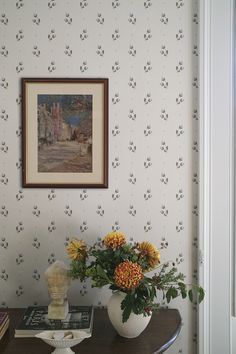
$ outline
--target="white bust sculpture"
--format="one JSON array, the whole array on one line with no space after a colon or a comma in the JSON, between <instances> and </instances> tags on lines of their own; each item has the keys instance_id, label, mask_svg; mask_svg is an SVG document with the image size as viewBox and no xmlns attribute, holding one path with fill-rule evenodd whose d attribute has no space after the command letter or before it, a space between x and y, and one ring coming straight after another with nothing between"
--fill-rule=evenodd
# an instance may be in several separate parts
<instances>
[{"instance_id":1,"label":"white bust sculpture","mask_svg":"<svg viewBox=\"0 0 236 354\"><path fill-rule=\"evenodd\" d=\"M70 278L68 274L68 269L65 264L61 261L56 261L46 270L45 275L48 287L48 291L52 301L51 302L48 307L48 319L65 319L68 313L69 306L68 305L67 294L70 284Z\"/></svg>"}]
</instances>

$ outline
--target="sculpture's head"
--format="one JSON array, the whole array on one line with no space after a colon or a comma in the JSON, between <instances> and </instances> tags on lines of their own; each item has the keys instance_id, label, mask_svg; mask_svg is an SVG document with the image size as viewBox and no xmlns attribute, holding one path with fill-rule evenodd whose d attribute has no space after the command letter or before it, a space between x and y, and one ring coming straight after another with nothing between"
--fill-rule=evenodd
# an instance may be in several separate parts
<instances>
[{"instance_id":1,"label":"sculpture's head","mask_svg":"<svg viewBox=\"0 0 236 354\"><path fill-rule=\"evenodd\" d=\"M65 262L59 261L57 261L54 263L46 270L45 275L48 287L48 291L53 303L58 304L63 304L64 301L67 297L67 292L69 288L71 279L68 273L68 269L64 263Z\"/></svg>"}]
</instances>

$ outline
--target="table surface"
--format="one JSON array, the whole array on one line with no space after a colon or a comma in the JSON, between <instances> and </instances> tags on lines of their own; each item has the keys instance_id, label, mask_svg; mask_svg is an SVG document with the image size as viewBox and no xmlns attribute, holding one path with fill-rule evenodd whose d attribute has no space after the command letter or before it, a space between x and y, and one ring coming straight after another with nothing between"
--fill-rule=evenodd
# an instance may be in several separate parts
<instances>
[{"instance_id":1,"label":"table surface","mask_svg":"<svg viewBox=\"0 0 236 354\"><path fill-rule=\"evenodd\" d=\"M93 330L91 338L87 339L71 349L77 354L90 354L97 353L100 349L102 354L156 354L163 353L166 349L170 347L177 337L181 328L181 318L177 309L162 309L153 314L152 318L148 326L139 337L132 339L127 339L119 336L113 328L109 321L106 309L95 309ZM0 353L9 354L48 354L52 352L53 348L46 344L42 340L35 338L14 338L14 328L24 312L24 309L6 309L10 317L10 327L0 342Z\"/></svg>"}]
</instances>

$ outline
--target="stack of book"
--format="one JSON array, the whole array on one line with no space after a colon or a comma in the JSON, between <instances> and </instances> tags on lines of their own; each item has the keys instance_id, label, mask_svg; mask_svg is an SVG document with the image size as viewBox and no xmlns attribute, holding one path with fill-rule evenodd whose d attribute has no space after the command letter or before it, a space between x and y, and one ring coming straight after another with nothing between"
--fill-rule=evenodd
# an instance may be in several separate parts
<instances>
[{"instance_id":1,"label":"stack of book","mask_svg":"<svg viewBox=\"0 0 236 354\"><path fill-rule=\"evenodd\" d=\"M18 324L15 329L15 337L33 337L37 334L43 331L48 330L58 331L77 330L83 330L88 333L92 333L93 321L93 316L94 310L92 306L70 306L68 316L63 320L54 320L48 319L48 306L37 306L35 307L28 307L19 323Z\"/></svg>"},{"instance_id":2,"label":"stack of book","mask_svg":"<svg viewBox=\"0 0 236 354\"><path fill-rule=\"evenodd\" d=\"M0 339L2 339L2 338L9 326L9 316L7 312L0 312Z\"/></svg>"}]
</instances>

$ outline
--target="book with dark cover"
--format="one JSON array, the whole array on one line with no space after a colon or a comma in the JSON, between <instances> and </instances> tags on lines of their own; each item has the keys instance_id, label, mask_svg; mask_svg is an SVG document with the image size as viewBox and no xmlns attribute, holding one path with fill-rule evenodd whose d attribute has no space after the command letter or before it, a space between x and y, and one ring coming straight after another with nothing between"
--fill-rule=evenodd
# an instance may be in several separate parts
<instances>
[{"instance_id":1,"label":"book with dark cover","mask_svg":"<svg viewBox=\"0 0 236 354\"><path fill-rule=\"evenodd\" d=\"M0 339L2 339L2 338L9 326L9 316L7 312L2 312L1 310L0 315Z\"/></svg>"},{"instance_id":2,"label":"book with dark cover","mask_svg":"<svg viewBox=\"0 0 236 354\"><path fill-rule=\"evenodd\" d=\"M0 330L0 338L1 340L4 335L9 326L9 320L7 316L7 319L4 323Z\"/></svg>"},{"instance_id":3,"label":"book with dark cover","mask_svg":"<svg viewBox=\"0 0 236 354\"><path fill-rule=\"evenodd\" d=\"M61 330L77 330L82 329L88 333L92 333L93 319L93 306L70 306L68 315L65 320L52 320L48 319L48 306L38 306L36 307L28 307L24 314L22 318L15 329L15 337L32 337L36 334L46 330L54 330L52 331Z\"/></svg>"},{"instance_id":4,"label":"book with dark cover","mask_svg":"<svg viewBox=\"0 0 236 354\"><path fill-rule=\"evenodd\" d=\"M2 325L4 325L8 317L8 313L6 312L0 312L0 329Z\"/></svg>"}]
</instances>

